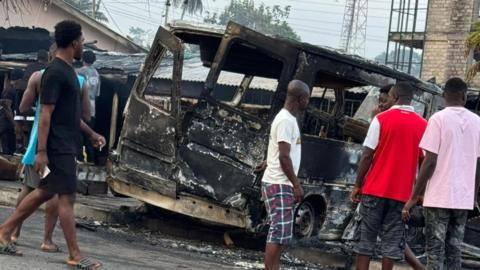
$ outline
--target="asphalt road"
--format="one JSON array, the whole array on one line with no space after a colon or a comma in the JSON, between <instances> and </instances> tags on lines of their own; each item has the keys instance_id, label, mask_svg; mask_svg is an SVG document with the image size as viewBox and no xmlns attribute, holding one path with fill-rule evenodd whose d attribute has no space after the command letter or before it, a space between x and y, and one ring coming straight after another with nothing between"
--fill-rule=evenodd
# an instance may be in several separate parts
<instances>
[{"instance_id":1,"label":"asphalt road","mask_svg":"<svg viewBox=\"0 0 480 270\"><path fill-rule=\"evenodd\" d=\"M81 228L76 231L80 247L84 253L91 257L102 261L105 269L125 270L129 269L196 269L200 270L223 269L242 269L233 265L229 265L213 257L205 256L201 253L194 252L190 249L165 247L161 245L153 245L134 236L129 236L109 230L98 230L94 232ZM44 253L39 250L43 232L43 217L41 212L35 214L25 222L18 248L24 253L24 257L15 257L0 255L0 270L24 269L46 270L69 269L64 262L68 256L61 229L57 227L54 238L59 245L63 252L59 253ZM0 207L0 221L5 220L14 209L6 207Z\"/></svg>"}]
</instances>

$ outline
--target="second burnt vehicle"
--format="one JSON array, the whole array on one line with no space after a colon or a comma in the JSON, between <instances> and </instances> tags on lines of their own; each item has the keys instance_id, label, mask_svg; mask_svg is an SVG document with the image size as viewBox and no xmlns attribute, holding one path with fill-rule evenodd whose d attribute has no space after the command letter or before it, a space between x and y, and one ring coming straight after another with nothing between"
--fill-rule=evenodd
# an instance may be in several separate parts
<instances>
[{"instance_id":1,"label":"second burnt vehicle","mask_svg":"<svg viewBox=\"0 0 480 270\"><path fill-rule=\"evenodd\" d=\"M271 120L283 106L287 85L293 79L302 80L319 93L311 98L323 101L327 92L335 101L331 110L325 110L321 102L311 102L307 111L298 119L302 132L302 160L299 176L305 189L305 198L296 208L295 235L299 238L318 237L325 240L340 240L356 208L348 199L355 180L356 166L361 154L361 143L367 131L369 114L374 105L374 89L399 81L409 81L416 87L415 108L418 113L427 118L439 108L441 90L436 86L409 75L355 56L346 55L330 49L268 36L232 22L222 31L179 23L170 25L169 30L160 27L140 73L134 85L124 113L124 121L117 147L112 153L107 182L114 192L135 198L155 206L205 221L244 229L250 232L259 232L265 229L266 212L260 198L260 176L254 173L255 166L265 159ZM355 117L349 117L344 114L345 96L350 89L362 87L373 89L360 106ZM270 93L267 98L255 104L247 103L253 93ZM152 84L154 77L160 83Z\"/></svg>"}]
</instances>

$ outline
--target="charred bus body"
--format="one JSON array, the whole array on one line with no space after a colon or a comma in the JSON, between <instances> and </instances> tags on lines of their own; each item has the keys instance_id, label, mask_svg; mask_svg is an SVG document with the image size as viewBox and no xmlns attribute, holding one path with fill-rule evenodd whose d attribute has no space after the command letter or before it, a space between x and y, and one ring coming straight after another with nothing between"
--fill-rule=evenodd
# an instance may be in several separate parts
<instances>
[{"instance_id":1,"label":"charred bus body","mask_svg":"<svg viewBox=\"0 0 480 270\"><path fill-rule=\"evenodd\" d=\"M438 87L408 75L354 56L350 56L328 49L266 36L237 24L231 22L224 32L181 24L172 25L170 30L160 28L140 74L135 83L124 113L124 121L117 147L111 155L111 164L107 181L113 191L174 212L211 222L257 232L265 229L265 210L260 198L260 176L254 173L255 166L265 159L268 141L269 123L281 108L285 99L287 84L293 79L302 80L314 89L319 89L322 99L328 91L334 96L334 106L327 111L314 101L299 121L303 133L302 160L299 176L306 192L305 200L297 206L295 232L300 239L314 236L330 240L340 239L356 208L349 200L349 194L355 180L356 166L361 154L361 142L365 136L374 97L371 93L364 99L355 118L344 115L345 94L350 88L367 87L374 89L398 81L410 81L415 87L415 110L426 118L439 109L441 92ZM273 91L270 100L254 105L245 103L252 89ZM192 55L198 56L200 65L189 63ZM185 98L187 92L197 93L195 98ZM153 78L161 78L162 84L152 84ZM184 68L190 64L195 66L193 73ZM225 89L233 89L231 94L225 97Z\"/></svg>"}]
</instances>

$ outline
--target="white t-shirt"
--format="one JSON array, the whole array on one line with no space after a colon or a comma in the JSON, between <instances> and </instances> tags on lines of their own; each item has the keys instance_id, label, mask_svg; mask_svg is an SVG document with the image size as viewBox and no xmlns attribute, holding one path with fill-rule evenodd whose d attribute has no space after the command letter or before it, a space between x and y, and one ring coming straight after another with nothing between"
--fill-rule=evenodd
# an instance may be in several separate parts
<instances>
[{"instance_id":1,"label":"white t-shirt","mask_svg":"<svg viewBox=\"0 0 480 270\"><path fill-rule=\"evenodd\" d=\"M282 109L276 116L272 123L269 140L267 158L267 168L263 176L262 182L272 184L285 184L294 186L284 173L281 167L279 157L279 143L284 142L290 144L290 157L292 161L295 174L298 175L301 158L301 137L300 132L296 118L286 109Z\"/></svg>"}]
</instances>

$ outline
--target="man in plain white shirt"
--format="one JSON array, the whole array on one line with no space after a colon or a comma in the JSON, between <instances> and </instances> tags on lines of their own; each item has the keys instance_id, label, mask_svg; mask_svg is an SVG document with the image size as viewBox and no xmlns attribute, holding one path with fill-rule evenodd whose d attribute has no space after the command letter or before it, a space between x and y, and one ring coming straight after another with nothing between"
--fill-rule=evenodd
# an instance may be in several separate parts
<instances>
[{"instance_id":1,"label":"man in plain white shirt","mask_svg":"<svg viewBox=\"0 0 480 270\"><path fill-rule=\"evenodd\" d=\"M266 169L262 179L262 195L268 214L270 227L268 234L265 252L265 270L279 270L281 252L282 246L286 245L291 241L293 233L293 218L294 204L303 198L304 192L297 177L301 159L301 133L295 115L306 109L310 95L310 90L307 84L298 80L294 80L289 83L287 91L287 97L284 107L276 116L272 123L271 128L266 162L262 163L258 168L259 171Z\"/></svg>"}]
</instances>

